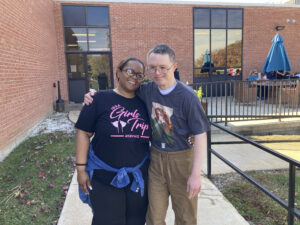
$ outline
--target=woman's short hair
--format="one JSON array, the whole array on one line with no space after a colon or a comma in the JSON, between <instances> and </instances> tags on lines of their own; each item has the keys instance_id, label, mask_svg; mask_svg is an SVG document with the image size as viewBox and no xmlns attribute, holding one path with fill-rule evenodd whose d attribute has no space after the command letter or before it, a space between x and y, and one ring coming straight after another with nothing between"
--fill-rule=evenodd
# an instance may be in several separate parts
<instances>
[{"instance_id":1,"label":"woman's short hair","mask_svg":"<svg viewBox=\"0 0 300 225\"><path fill-rule=\"evenodd\" d=\"M123 59L122 59L118 65L117 70L118 68L121 72L125 66L126 66L129 61L134 61L139 62L142 66L143 68L143 72L145 72L145 66L143 62L139 59L134 57L127 57Z\"/></svg>"}]
</instances>

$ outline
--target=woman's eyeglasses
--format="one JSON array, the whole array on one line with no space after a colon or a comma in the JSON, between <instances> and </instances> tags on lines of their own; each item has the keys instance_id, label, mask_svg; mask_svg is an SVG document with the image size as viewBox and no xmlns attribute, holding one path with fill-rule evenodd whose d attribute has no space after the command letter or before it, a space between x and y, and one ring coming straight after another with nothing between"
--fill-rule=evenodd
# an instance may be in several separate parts
<instances>
[{"instance_id":1,"label":"woman's eyeglasses","mask_svg":"<svg viewBox=\"0 0 300 225\"><path fill-rule=\"evenodd\" d=\"M142 73L136 72L132 69L129 68L121 71L125 72L129 77L131 77L135 76L138 80L143 80L145 77L146 76Z\"/></svg>"}]
</instances>

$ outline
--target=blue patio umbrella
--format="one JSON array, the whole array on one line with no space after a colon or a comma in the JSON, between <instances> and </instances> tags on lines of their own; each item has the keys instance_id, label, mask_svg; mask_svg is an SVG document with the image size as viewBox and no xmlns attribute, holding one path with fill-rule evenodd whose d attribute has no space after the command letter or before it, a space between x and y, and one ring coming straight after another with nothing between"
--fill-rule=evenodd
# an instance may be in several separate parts
<instances>
[{"instance_id":1,"label":"blue patio umbrella","mask_svg":"<svg viewBox=\"0 0 300 225\"><path fill-rule=\"evenodd\" d=\"M212 63L213 65L213 61L211 59L210 52L207 50L206 50L203 63L202 66L203 66L208 63Z\"/></svg>"},{"instance_id":2,"label":"blue patio umbrella","mask_svg":"<svg viewBox=\"0 0 300 225\"><path fill-rule=\"evenodd\" d=\"M284 71L289 71L291 70L291 66L285 49L282 36L280 34L276 34L272 41L273 43L263 67L262 71L264 72L279 71L279 70Z\"/></svg>"},{"instance_id":3,"label":"blue patio umbrella","mask_svg":"<svg viewBox=\"0 0 300 225\"><path fill-rule=\"evenodd\" d=\"M202 66L201 71L201 73L205 72L209 72L211 70L213 72L217 71L214 68L214 64L212 60L211 61L211 56L209 51L207 50L206 50Z\"/></svg>"}]
</instances>

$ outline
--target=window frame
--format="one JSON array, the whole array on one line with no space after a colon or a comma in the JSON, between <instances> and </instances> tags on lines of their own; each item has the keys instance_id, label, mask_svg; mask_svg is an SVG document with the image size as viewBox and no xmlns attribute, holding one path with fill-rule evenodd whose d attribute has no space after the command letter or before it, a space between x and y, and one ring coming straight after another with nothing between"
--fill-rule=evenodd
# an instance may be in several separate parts
<instances>
[{"instance_id":1,"label":"window frame","mask_svg":"<svg viewBox=\"0 0 300 225\"><path fill-rule=\"evenodd\" d=\"M70 83L71 81L82 80L85 82L85 87L87 91L89 87L88 84L88 78L89 80L87 73L88 73L87 62L88 55L97 55L101 54L108 55L108 56L110 60L110 68L111 74L107 74L110 78L110 87L113 88L114 86L113 68L112 51L111 37L110 16L110 9L109 5L81 5L69 3L67 4L61 4L60 6L62 22L62 32L64 43L65 63L66 75L68 83L68 94L70 99L71 94ZM91 28L104 28L108 29L108 33L109 37L108 39L109 43L109 48L106 50L102 51L96 50L98 51L90 51L89 44L87 41L87 49L86 51L74 50L67 50L66 44L65 29L66 28L85 28L87 35L88 33L88 29ZM64 22L63 9L64 6L73 6L84 7L85 17L85 26L65 26ZM87 19L87 8L89 7L106 7L108 12L107 17L108 15L108 24L104 26L88 26ZM83 56L83 61L85 77L83 78L70 78L68 75L68 55L71 54L82 54Z\"/></svg>"},{"instance_id":2,"label":"window frame","mask_svg":"<svg viewBox=\"0 0 300 225\"><path fill-rule=\"evenodd\" d=\"M111 45L111 38L110 19L110 14L109 5L86 5L66 4L61 4L61 8L62 18L63 20L63 7L66 6L75 6L82 7L84 8L85 16L85 26L66 26L64 25L64 21L62 22L63 30L64 45L65 53L107 53L111 53L112 52ZM65 28L85 28L86 30L87 35L88 33L88 29L91 28L105 28L109 30L109 39L108 37L109 45L109 50L101 51L90 51L89 42L87 42L87 51L81 51L79 50L75 51L71 50L67 50L67 46L65 34ZM88 26L87 9L89 7L106 7L108 12L108 25L104 26Z\"/></svg>"}]
</instances>

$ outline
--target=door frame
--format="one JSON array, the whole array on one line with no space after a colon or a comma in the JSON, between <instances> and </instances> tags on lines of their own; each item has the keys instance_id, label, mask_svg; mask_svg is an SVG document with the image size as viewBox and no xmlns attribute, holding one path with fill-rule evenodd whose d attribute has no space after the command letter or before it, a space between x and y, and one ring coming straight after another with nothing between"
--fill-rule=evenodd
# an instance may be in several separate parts
<instances>
[{"instance_id":1,"label":"door frame","mask_svg":"<svg viewBox=\"0 0 300 225\"><path fill-rule=\"evenodd\" d=\"M88 67L87 56L90 55L107 55L109 56L110 64L110 74L109 74L111 83L110 81L111 88L114 88L113 66L112 55L112 53L110 52L78 52L73 51L71 52L66 52L65 56L66 64L66 69L68 86L68 90L69 102L71 98L70 81L71 80L84 80L85 87L86 93L89 92L89 86ZM83 78L70 78L67 71L68 71L68 55L70 54L82 54L83 56L83 62L85 77Z\"/></svg>"}]
</instances>

